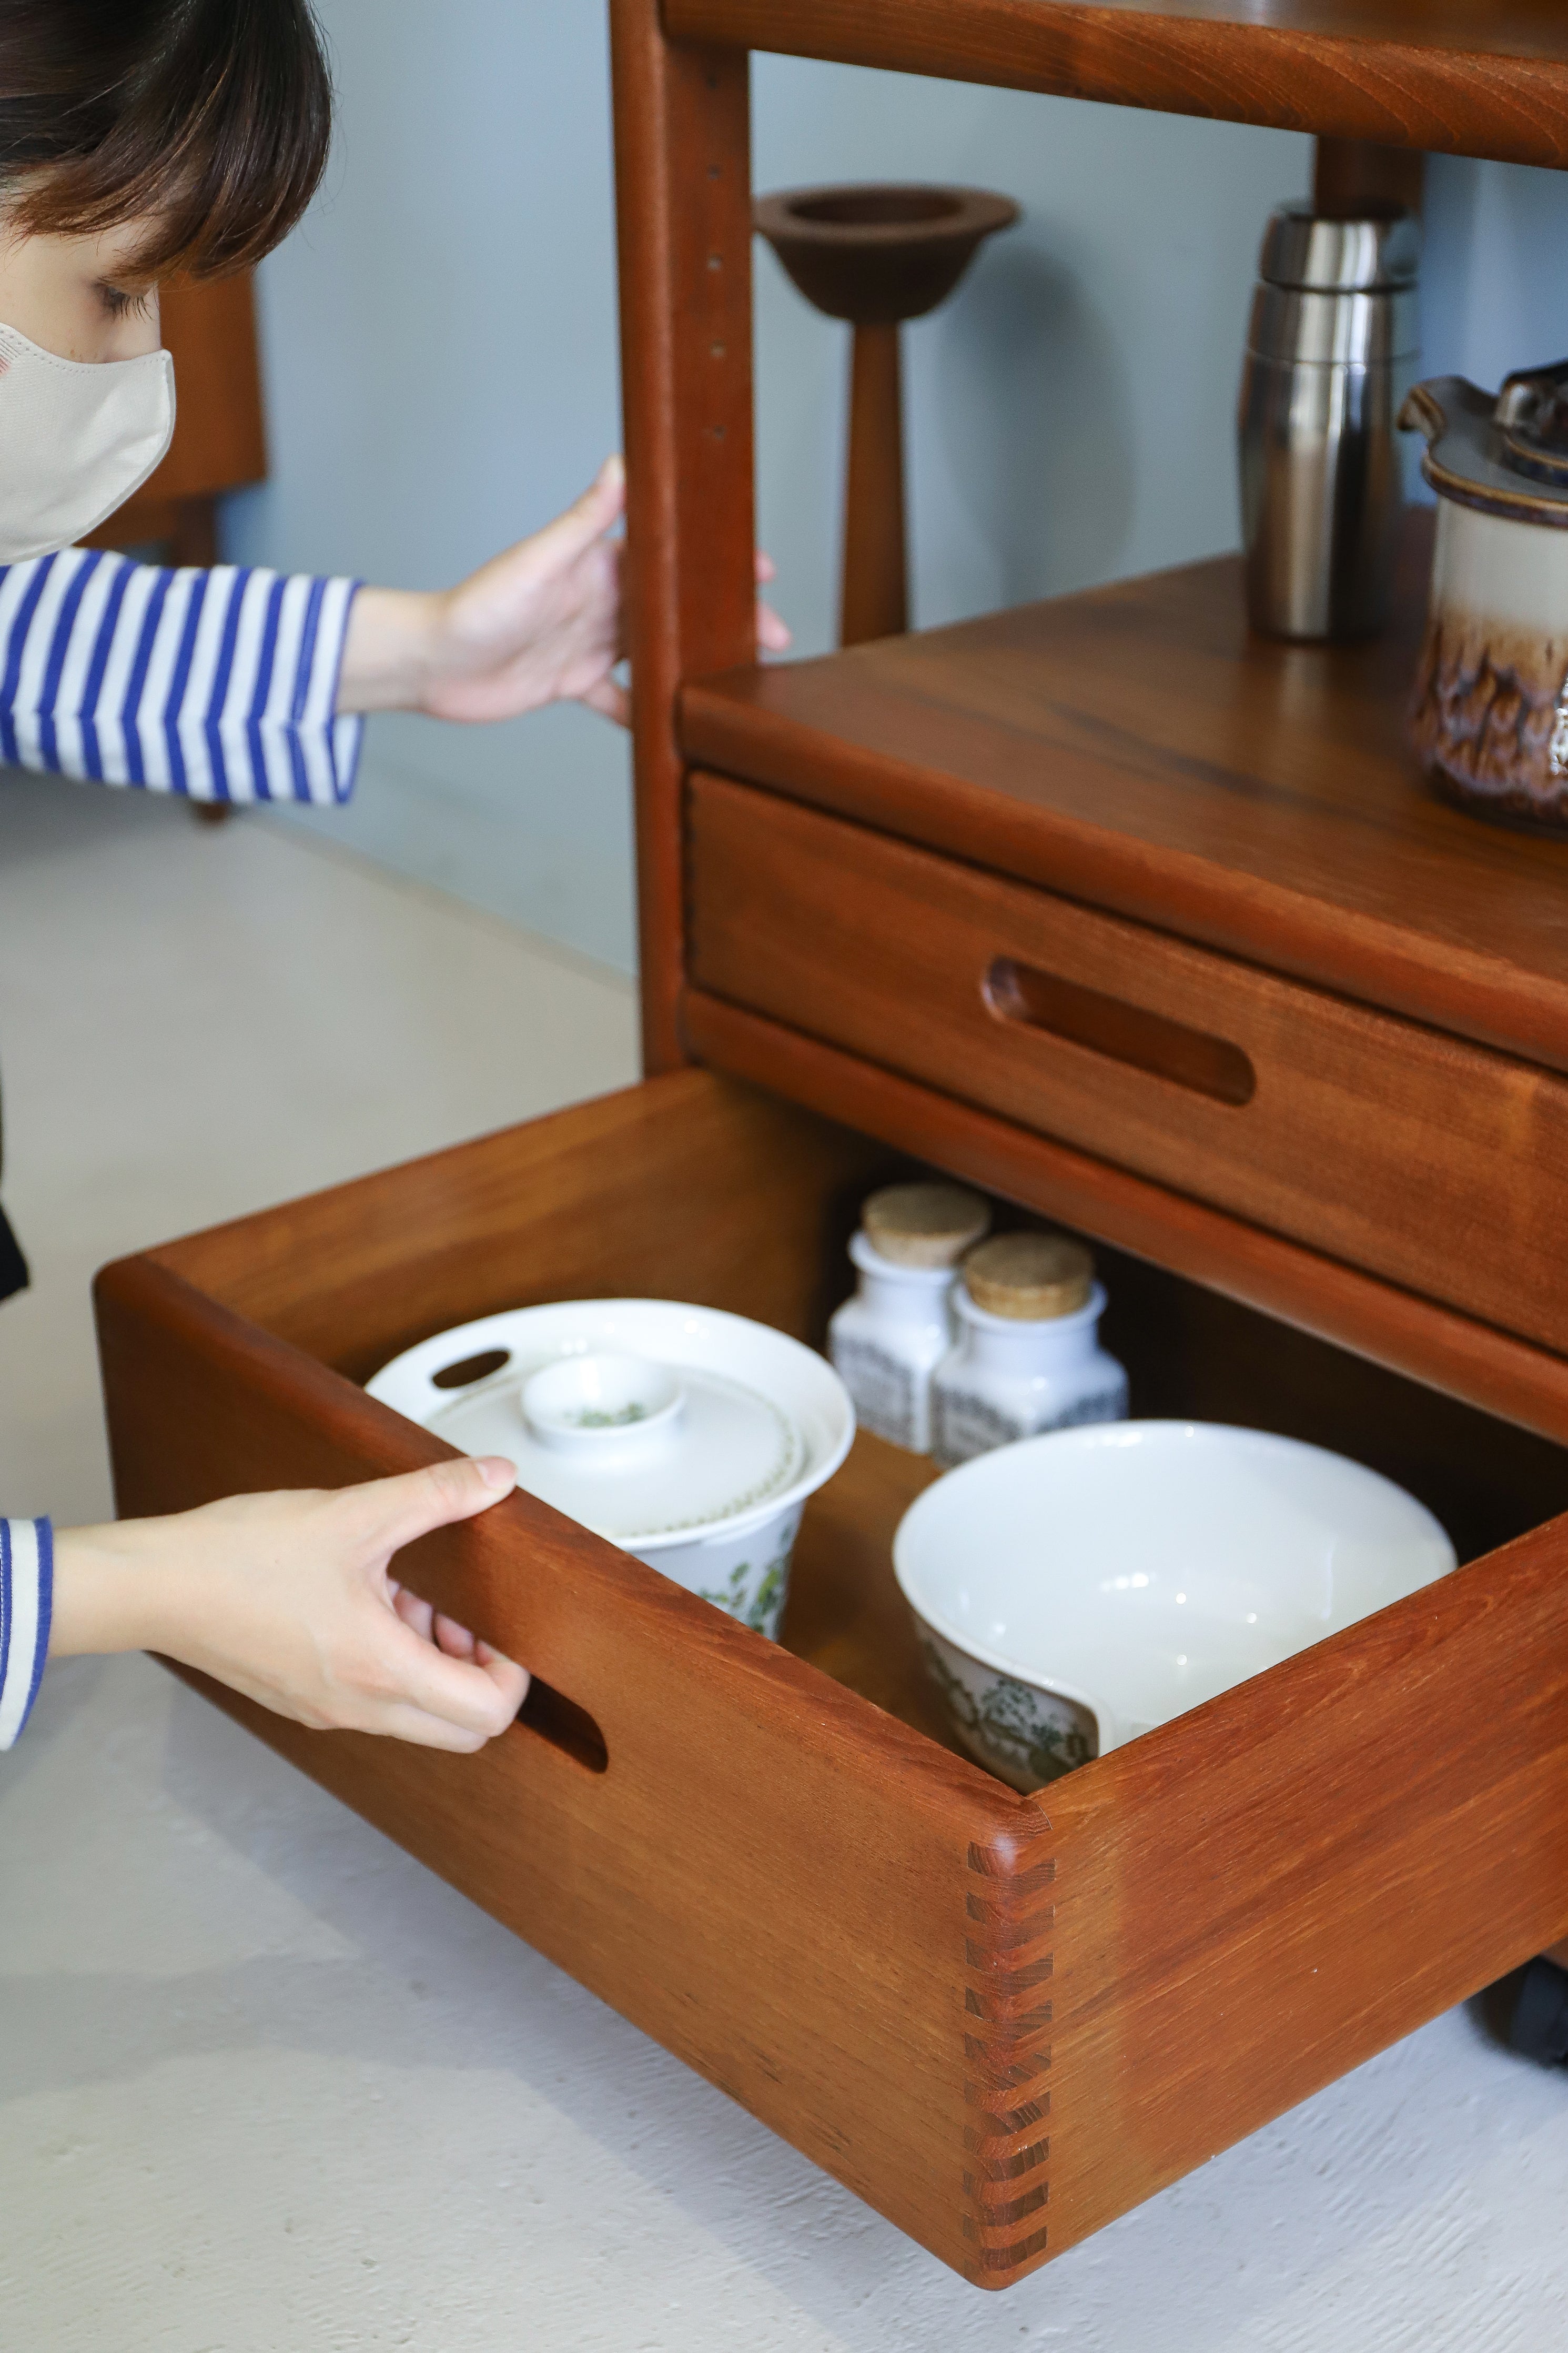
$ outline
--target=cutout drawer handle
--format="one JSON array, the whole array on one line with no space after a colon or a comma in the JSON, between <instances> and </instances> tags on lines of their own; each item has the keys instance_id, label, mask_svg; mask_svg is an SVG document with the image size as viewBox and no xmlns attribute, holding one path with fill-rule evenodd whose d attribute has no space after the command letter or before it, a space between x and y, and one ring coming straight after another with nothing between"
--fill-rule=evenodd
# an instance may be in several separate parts
<instances>
[{"instance_id":1,"label":"cutout drawer handle","mask_svg":"<svg viewBox=\"0 0 1568 2353\"><path fill-rule=\"evenodd\" d=\"M990 1012L1003 1020L1036 1029L1234 1107L1247 1104L1256 1092L1256 1074L1249 1058L1234 1044L1007 957L994 959L984 975L981 990Z\"/></svg>"},{"instance_id":2,"label":"cutout drawer handle","mask_svg":"<svg viewBox=\"0 0 1568 2353\"><path fill-rule=\"evenodd\" d=\"M534 1675L514 1726L541 1738L593 1774L605 1774L609 1761L607 1746L599 1725L587 1711Z\"/></svg>"}]
</instances>

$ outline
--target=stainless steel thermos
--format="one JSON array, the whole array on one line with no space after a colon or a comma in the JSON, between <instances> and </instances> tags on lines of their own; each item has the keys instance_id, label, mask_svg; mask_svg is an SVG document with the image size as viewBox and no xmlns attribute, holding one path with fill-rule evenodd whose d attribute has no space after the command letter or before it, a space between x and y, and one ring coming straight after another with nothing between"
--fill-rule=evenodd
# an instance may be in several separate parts
<instances>
[{"instance_id":1,"label":"stainless steel thermos","mask_svg":"<svg viewBox=\"0 0 1568 2353\"><path fill-rule=\"evenodd\" d=\"M1402 498L1401 454L1395 419L1416 372L1419 226L1408 212L1334 220L1299 204L1277 210L1266 233L1252 312L1239 406L1241 488L1249 617L1264 634L1296 639L1352 638L1374 634L1388 617Z\"/></svg>"}]
</instances>

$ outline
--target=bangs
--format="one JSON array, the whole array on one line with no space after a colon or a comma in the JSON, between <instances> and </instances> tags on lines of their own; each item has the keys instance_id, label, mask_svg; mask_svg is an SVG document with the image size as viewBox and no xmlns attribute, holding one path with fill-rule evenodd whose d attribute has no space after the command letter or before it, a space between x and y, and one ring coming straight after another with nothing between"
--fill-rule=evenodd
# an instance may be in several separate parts
<instances>
[{"instance_id":1,"label":"bangs","mask_svg":"<svg viewBox=\"0 0 1568 2353\"><path fill-rule=\"evenodd\" d=\"M0 103L0 173L22 174L12 212L23 233L100 234L136 219L149 226L133 267L152 281L181 270L206 278L243 270L270 252L298 222L319 185L328 156L331 124L331 82L309 0L44 0L63 37L58 61L33 52L44 86L12 85ZM5 68L6 0L0 0L0 73Z\"/></svg>"}]
</instances>

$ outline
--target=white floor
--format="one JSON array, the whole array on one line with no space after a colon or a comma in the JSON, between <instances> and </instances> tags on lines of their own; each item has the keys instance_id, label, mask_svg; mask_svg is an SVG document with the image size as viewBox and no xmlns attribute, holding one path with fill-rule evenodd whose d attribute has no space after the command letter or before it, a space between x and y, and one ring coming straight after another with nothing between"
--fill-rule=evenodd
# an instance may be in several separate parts
<instances>
[{"instance_id":1,"label":"white floor","mask_svg":"<svg viewBox=\"0 0 1568 2353\"><path fill-rule=\"evenodd\" d=\"M1470 2010L1450 2015L1001 2299L977 2296L531 1952L155 1669L135 1660L53 1672L26 1740L0 1767L0 2347L4 2353L983 2353L1057 2345L1078 2353L1554 2353L1568 2343L1568 2081L1501 2053ZM107 1496L85 1290L91 1266L110 1254L620 1082L633 1073L633 1007L623 987L456 906L247 821L206 833L180 811L9 781L0 785L0 1022L10 1135L6 1200L37 1265L36 1293L0 1312L0 1492L11 1508L100 1511Z\"/></svg>"}]
</instances>

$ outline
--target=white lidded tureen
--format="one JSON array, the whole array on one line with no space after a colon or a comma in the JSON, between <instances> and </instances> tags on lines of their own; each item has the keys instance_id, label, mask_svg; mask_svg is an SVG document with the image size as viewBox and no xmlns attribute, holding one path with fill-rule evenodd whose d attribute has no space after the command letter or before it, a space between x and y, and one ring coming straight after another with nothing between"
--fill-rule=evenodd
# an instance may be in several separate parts
<instances>
[{"instance_id":1,"label":"white lidded tureen","mask_svg":"<svg viewBox=\"0 0 1568 2353\"><path fill-rule=\"evenodd\" d=\"M823 1357L774 1329L721 1311L665 1301L625 1299L563 1303L495 1314L432 1337L392 1361L367 1384L369 1393L468 1454L500 1453L515 1461L521 1487L772 1639L777 1633L804 1501L840 1466L856 1432L848 1392Z\"/></svg>"}]
</instances>

